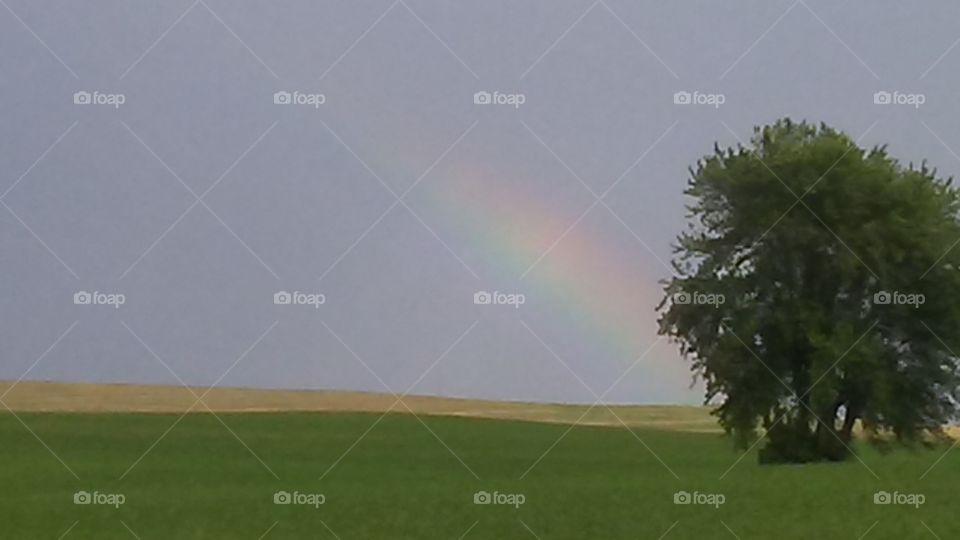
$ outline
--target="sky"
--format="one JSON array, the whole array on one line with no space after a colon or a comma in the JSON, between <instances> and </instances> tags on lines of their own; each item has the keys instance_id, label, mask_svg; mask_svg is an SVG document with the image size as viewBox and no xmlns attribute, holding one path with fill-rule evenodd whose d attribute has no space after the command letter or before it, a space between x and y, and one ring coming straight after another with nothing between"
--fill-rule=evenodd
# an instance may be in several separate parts
<instances>
[{"instance_id":1,"label":"sky","mask_svg":"<svg viewBox=\"0 0 960 540\"><path fill-rule=\"evenodd\" d=\"M0 379L351 390L553 402L700 403L703 393L675 345L657 337L657 312L676 236L684 227L688 168L714 147L748 141L753 127L786 116L831 124L868 146L884 144L903 162L927 160L946 177L959 172L960 3L804 0L641 2L627 0L524 2L174 0L156 3L1 0L0 13Z\"/></svg>"}]
</instances>

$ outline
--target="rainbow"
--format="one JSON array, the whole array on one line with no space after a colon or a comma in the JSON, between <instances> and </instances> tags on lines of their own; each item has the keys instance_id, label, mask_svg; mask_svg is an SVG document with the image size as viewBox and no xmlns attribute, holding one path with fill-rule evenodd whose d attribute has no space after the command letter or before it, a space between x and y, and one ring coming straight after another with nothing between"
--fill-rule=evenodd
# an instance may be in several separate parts
<instances>
[{"instance_id":1,"label":"rainbow","mask_svg":"<svg viewBox=\"0 0 960 540\"><path fill-rule=\"evenodd\" d=\"M543 194L528 191L531 184L485 167L471 166L457 171L443 181L431 181L423 187L433 215L443 216L445 223L437 228L463 233L462 243L473 247L484 259L491 283L517 283L518 292L526 294L528 305L538 305L551 311L565 324L570 324L596 347L603 348L623 362L630 363L651 345L656 335L654 309L663 294L657 278L644 275L638 265L637 250L645 249L618 223L613 223L621 235L596 229L596 218L614 220L601 206L595 206L587 216L571 229L573 219L550 207Z\"/></svg>"},{"instance_id":2,"label":"rainbow","mask_svg":"<svg viewBox=\"0 0 960 540\"><path fill-rule=\"evenodd\" d=\"M496 160L480 163L474 158L464 166L464 149L477 134L474 130L412 190L408 202L439 235L452 246L469 245L474 253L457 253L463 258L483 261L483 268L476 269L482 279L477 288L525 293L527 305L549 310L560 324L567 325L584 341L586 350L604 351L624 367L632 363L657 340L655 307L664 295L659 281L668 271L658 262L649 265L650 256L631 234L600 205L568 232L574 218L556 208L541 191L532 191L536 182ZM389 171L406 173L412 183L441 151L413 133L389 148L373 143L349 123L342 130L350 132L350 141L365 141L358 152L378 174ZM651 356L644 361L661 364L657 369L685 371L682 365ZM423 126L422 119L396 117L394 126ZM527 269L549 249L549 253L527 273ZM343 96L358 107L357 95ZM598 219L607 220L602 230L596 226ZM364 153L374 147L373 155ZM593 200L584 197L585 205ZM563 234L563 239L550 249Z\"/></svg>"}]
</instances>

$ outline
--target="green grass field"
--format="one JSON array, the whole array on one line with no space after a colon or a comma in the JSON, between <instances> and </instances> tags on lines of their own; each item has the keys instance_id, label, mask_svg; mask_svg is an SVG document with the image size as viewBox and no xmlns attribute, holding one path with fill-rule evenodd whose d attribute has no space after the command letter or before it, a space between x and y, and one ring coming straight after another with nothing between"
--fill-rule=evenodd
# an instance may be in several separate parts
<instances>
[{"instance_id":1,"label":"green grass field","mask_svg":"<svg viewBox=\"0 0 960 540\"><path fill-rule=\"evenodd\" d=\"M63 538L130 539L384 538L551 539L812 539L891 539L960 537L960 521L956 512L960 452L948 455L924 480L919 478L946 450L900 451L884 456L861 448L862 463L761 467L751 454L721 478L740 456L717 434L637 430L638 441L628 430L606 427L575 427L547 453L568 428L562 425L465 418L422 417L427 428L411 415L389 414L348 452L350 448L378 418L377 414L315 413L221 414L235 437L213 415L189 414L121 479L124 474L179 417L171 414L81 414L19 413L19 417L80 477L78 481L12 414L0 415L0 537L22 539ZM923 506L874 505L873 493L880 490L924 494ZM674 505L675 491L724 494L723 506ZM124 494L121 507L73 504L75 491ZM324 494L322 506L273 504L275 491ZM522 506L473 504L475 491L523 494ZM644 447L644 443L663 459L679 480Z\"/></svg>"}]
</instances>

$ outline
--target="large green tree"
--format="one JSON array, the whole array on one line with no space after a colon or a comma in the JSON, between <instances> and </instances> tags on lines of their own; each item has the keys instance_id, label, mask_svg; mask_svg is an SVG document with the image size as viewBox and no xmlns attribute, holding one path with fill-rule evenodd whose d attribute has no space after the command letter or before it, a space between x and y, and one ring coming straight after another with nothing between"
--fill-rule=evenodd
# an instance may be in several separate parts
<instances>
[{"instance_id":1,"label":"large green tree","mask_svg":"<svg viewBox=\"0 0 960 540\"><path fill-rule=\"evenodd\" d=\"M689 228L677 237L674 277L666 283L666 296L661 305L660 331L677 341L696 375L705 381L707 403L720 403L713 412L741 449L765 434L760 461L842 460L849 455L853 428L860 423L872 440L920 441L942 434L942 426L956 415L960 366L954 351L960 351L960 245L960 197L956 189L925 165L903 165L888 155L885 147L862 149L850 136L829 127L784 120L756 129L749 144L723 150L718 146L689 170Z\"/></svg>"}]
</instances>

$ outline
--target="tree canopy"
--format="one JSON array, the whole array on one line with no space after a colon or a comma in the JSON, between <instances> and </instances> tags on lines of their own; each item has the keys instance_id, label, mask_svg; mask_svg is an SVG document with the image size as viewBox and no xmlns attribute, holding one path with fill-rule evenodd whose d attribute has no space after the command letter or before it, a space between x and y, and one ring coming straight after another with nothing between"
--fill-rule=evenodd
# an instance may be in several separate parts
<instances>
[{"instance_id":1,"label":"tree canopy","mask_svg":"<svg viewBox=\"0 0 960 540\"><path fill-rule=\"evenodd\" d=\"M715 151L690 168L688 229L680 234L675 245L674 277L665 283L666 297L660 305L660 332L674 339L706 387L706 402L720 403L713 412L741 449L750 446L762 432L766 435L760 461L842 460L849 455L853 427L860 423L874 442L893 438L909 443L942 434L942 426L956 415L960 365L954 351L960 351L960 246L960 196L953 186L926 165L902 165L881 146L863 150L849 135L829 127L785 120L756 129L749 144Z\"/></svg>"}]
</instances>

